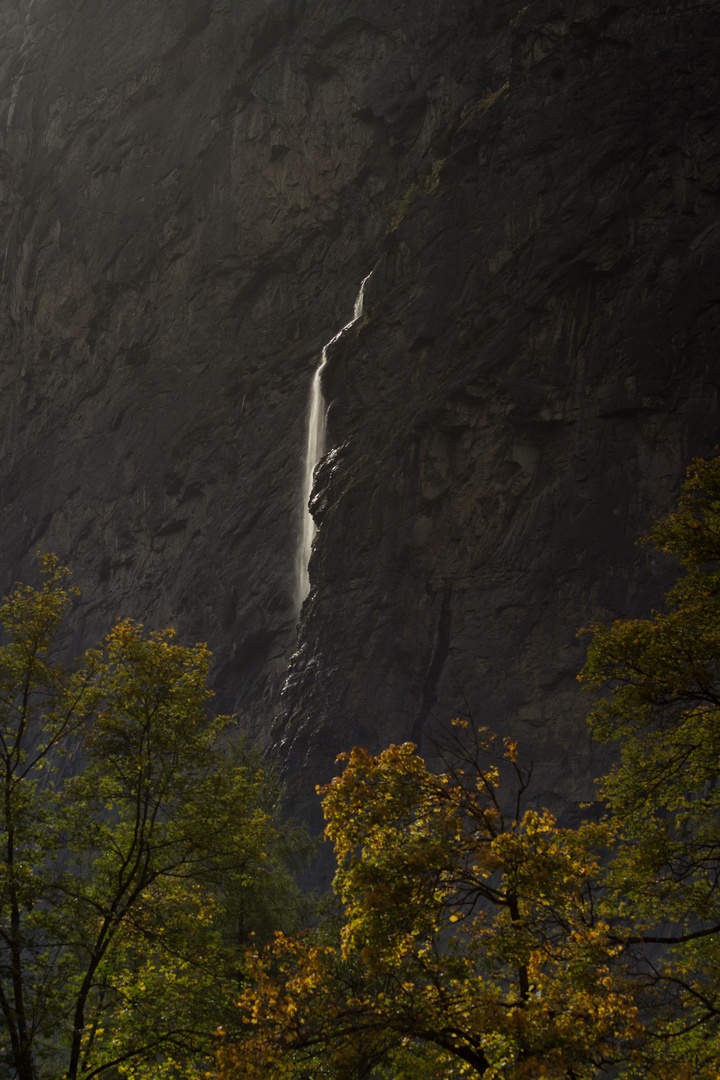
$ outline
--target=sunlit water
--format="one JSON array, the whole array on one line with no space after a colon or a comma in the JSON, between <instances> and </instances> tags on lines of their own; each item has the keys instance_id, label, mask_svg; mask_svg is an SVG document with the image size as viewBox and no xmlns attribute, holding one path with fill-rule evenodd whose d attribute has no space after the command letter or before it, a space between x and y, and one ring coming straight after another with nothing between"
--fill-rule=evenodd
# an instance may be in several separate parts
<instances>
[{"instance_id":1,"label":"sunlit water","mask_svg":"<svg viewBox=\"0 0 720 1080\"><path fill-rule=\"evenodd\" d=\"M365 287L370 275L369 273L362 281L356 298L352 320L347 324L323 347L319 364L313 378L309 401L307 435L302 497L302 526L296 560L296 584L298 609L309 591L308 567L315 531L315 524L308 507L312 491L314 470L325 449L326 404L322 394L321 383L322 372L327 362L327 350L334 343L362 317Z\"/></svg>"}]
</instances>

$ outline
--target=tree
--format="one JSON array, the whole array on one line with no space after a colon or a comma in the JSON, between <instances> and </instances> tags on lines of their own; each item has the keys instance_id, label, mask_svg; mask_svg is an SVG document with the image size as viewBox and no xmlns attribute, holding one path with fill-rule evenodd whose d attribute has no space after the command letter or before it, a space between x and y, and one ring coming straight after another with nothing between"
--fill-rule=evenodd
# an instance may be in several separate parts
<instances>
[{"instance_id":1,"label":"tree","mask_svg":"<svg viewBox=\"0 0 720 1080\"><path fill-rule=\"evenodd\" d=\"M103 643L66 668L55 656L57 640L72 601L65 571L52 556L43 559L43 587L17 586L0 608L0 622L7 638L0 648L0 1007L3 1023L0 1075L25 1080L64 1077L197 1075L203 1058L207 1060L237 981L240 943L227 923L238 896L283 878L283 841L277 817L277 790L252 751L232 749L221 739L229 717L210 718L207 680L211 655L205 646L184 647L174 643L172 631L147 634L132 620L119 621Z\"/></svg>"},{"instance_id":2,"label":"tree","mask_svg":"<svg viewBox=\"0 0 720 1080\"><path fill-rule=\"evenodd\" d=\"M394 1076L456 1076L578 1078L595 1076L600 1065L629 1052L639 1036L637 1009L614 962L621 946L608 940L608 925L594 908L600 866L589 844L605 835L603 828L561 829L549 811L522 810L531 774L518 764L515 744L507 739L500 754L494 737L461 721L445 745L446 769L433 774L411 744L392 746L376 757L358 748L345 757L344 773L323 790L328 839L334 842L339 864L333 887L343 905L339 943L312 934L293 939L280 935L269 950L255 952L248 969L255 982L239 997L239 1007L253 1035L223 1053L226 1075L244 1076L359 1078L384 1064ZM514 799L500 800L501 773L514 785Z\"/></svg>"},{"instance_id":3,"label":"tree","mask_svg":"<svg viewBox=\"0 0 720 1080\"><path fill-rule=\"evenodd\" d=\"M514 743L507 739L501 754L491 734L459 720L440 749L443 768L433 773L410 744L392 746L376 757L359 748L344 756L344 772L323 790L327 837L334 843L339 866L333 886L341 904L337 934L329 924L301 937L277 936L271 947L254 950L247 965L251 981L237 999L246 1039L229 1043L221 1054L222 1076L354 1080L374 1076L452 1078L474 1075L490 1080L583 1080L608 1075L666 1080L717 1080L720 1041L720 465L720 459L692 464L678 512L653 528L652 541L679 560L684 573L667 595L665 608L646 619L620 620L610 627L595 625L582 681L606 694L590 715L597 738L616 741L619 763L599 784L601 800L578 829L562 829L548 810L525 809L532 771L521 766Z\"/></svg>"},{"instance_id":4,"label":"tree","mask_svg":"<svg viewBox=\"0 0 720 1080\"><path fill-rule=\"evenodd\" d=\"M597 738L616 741L620 762L600 783L618 843L607 877L608 901L623 921L628 966L634 971L637 1000L644 1014L648 1031L643 1050L643 1068L654 1076L716 1077L720 1046L720 664L720 460L697 460L690 466L678 512L656 525L649 539L679 561L684 572L667 595L664 608L645 619L619 621L609 627L595 626L582 679L591 686L610 691L590 716Z\"/></svg>"}]
</instances>

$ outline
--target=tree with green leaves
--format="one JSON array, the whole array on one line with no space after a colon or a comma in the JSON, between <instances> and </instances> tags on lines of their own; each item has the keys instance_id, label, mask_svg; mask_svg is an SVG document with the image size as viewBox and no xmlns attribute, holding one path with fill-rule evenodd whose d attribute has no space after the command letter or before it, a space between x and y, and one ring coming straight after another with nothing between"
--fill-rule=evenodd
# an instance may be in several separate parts
<instances>
[{"instance_id":1,"label":"tree with green leaves","mask_svg":"<svg viewBox=\"0 0 720 1080\"><path fill-rule=\"evenodd\" d=\"M607 902L618 920L617 936L623 940L628 970L633 971L636 998L647 1029L640 1068L654 1077L716 1077L720 1050L720 459L696 461L690 467L678 511L656 525L648 539L679 562L682 574L667 594L663 609L644 619L620 620L609 627L596 625L582 677L588 685L608 691L589 717L597 738L616 743L620 760L599 785L617 841L606 879Z\"/></svg>"},{"instance_id":2,"label":"tree with green leaves","mask_svg":"<svg viewBox=\"0 0 720 1080\"><path fill-rule=\"evenodd\" d=\"M119 621L102 644L66 667L57 656L57 642L72 603L66 572L52 556L43 559L43 587L17 586L0 608L4 639L0 653L0 1076L28 1080L125 1075L133 1078L199 1076L211 1059L219 1025L233 1021L227 1007L237 986L242 942L233 924L243 900L255 903L265 887L286 889L289 904L294 896L283 858L287 836L277 817L278 789L254 752L227 743L228 717L212 717L207 682L211 656L205 646L176 645L171 631L146 634L134 621Z\"/></svg>"},{"instance_id":3,"label":"tree with green leaves","mask_svg":"<svg viewBox=\"0 0 720 1080\"><path fill-rule=\"evenodd\" d=\"M246 1035L221 1051L221 1073L226 1078L361 1080L365 1077L508 1080L592 1080L609 1074L640 1080L718 1080L720 1053L720 459L692 464L678 512L656 526L650 539L680 563L681 575L660 612L596 627L581 680L604 695L589 717L597 738L615 743L618 763L599 783L599 801L580 828L562 829L551 814L523 806L532 779L509 739L500 752L494 736L461 720L440 749L444 767L431 771L412 745L392 746L376 757L359 748L344 756L344 772L323 790L327 837L334 843L338 862L334 888L340 904L339 926L294 937L283 935L248 956L249 981L237 1000Z\"/></svg>"}]
</instances>

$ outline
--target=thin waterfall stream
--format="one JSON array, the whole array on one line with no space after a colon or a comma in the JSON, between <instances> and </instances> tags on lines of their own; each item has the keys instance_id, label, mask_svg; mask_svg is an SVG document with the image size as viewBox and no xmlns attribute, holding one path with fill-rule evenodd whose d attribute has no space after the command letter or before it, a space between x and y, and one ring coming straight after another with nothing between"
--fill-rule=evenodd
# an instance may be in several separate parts
<instances>
[{"instance_id":1,"label":"thin waterfall stream","mask_svg":"<svg viewBox=\"0 0 720 1080\"><path fill-rule=\"evenodd\" d=\"M332 345L361 318L363 311L365 286L372 274L368 274L361 282L354 307L353 317L322 349L320 361L313 378L309 400L307 436L302 496L302 525L296 558L296 589L299 609L310 588L308 568L315 531L315 522L308 508L312 491L314 470L325 449L326 404L322 394L321 383L322 372L327 362L327 350Z\"/></svg>"}]
</instances>

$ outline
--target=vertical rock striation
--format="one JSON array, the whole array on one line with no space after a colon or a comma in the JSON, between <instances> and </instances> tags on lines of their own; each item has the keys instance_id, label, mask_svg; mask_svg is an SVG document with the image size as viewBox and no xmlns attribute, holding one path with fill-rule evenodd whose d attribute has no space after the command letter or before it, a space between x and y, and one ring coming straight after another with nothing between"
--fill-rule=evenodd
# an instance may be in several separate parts
<instances>
[{"instance_id":1,"label":"vertical rock striation","mask_svg":"<svg viewBox=\"0 0 720 1080\"><path fill-rule=\"evenodd\" d=\"M424 746L435 719L467 704L483 722L515 732L538 763L539 797L561 807L587 795L593 760L574 679L584 651L575 630L592 619L640 611L658 597L669 572L633 542L671 504L689 455L710 452L718 441L720 13L711 1L612 3L601 0L263 0L8 0L0 13L0 259L2 586L30 572L36 549L53 549L73 567L83 591L76 645L95 639L118 614L176 626L183 637L207 639L216 654L218 703L270 737L294 774L305 806L343 747L411 738ZM318 466L312 504L318 528L310 569L311 590L296 624L295 579L308 390L322 347L348 320L359 282L372 269L363 318L329 349L322 388L329 405L326 456Z\"/></svg>"},{"instance_id":2,"label":"vertical rock striation","mask_svg":"<svg viewBox=\"0 0 720 1080\"><path fill-rule=\"evenodd\" d=\"M309 774L332 774L332 753L359 742L377 750L388 741L410 738L431 752L426 736L437 719L468 707L480 721L514 734L536 763L537 797L566 813L592 790L588 780L597 769L575 677L585 653L576 631L589 621L642 612L656 599L669 569L635 544L654 516L668 509L689 456L710 451L718 442L718 294L720 262L718 219L718 10L711 5L532 4L517 13L496 39L497 70L454 122L427 183L403 202L396 226L387 235L367 297L367 322L331 356L326 375L331 453L321 468L314 504L319 530L311 594L288 678L284 727L292 761L305 758Z\"/></svg>"}]
</instances>

